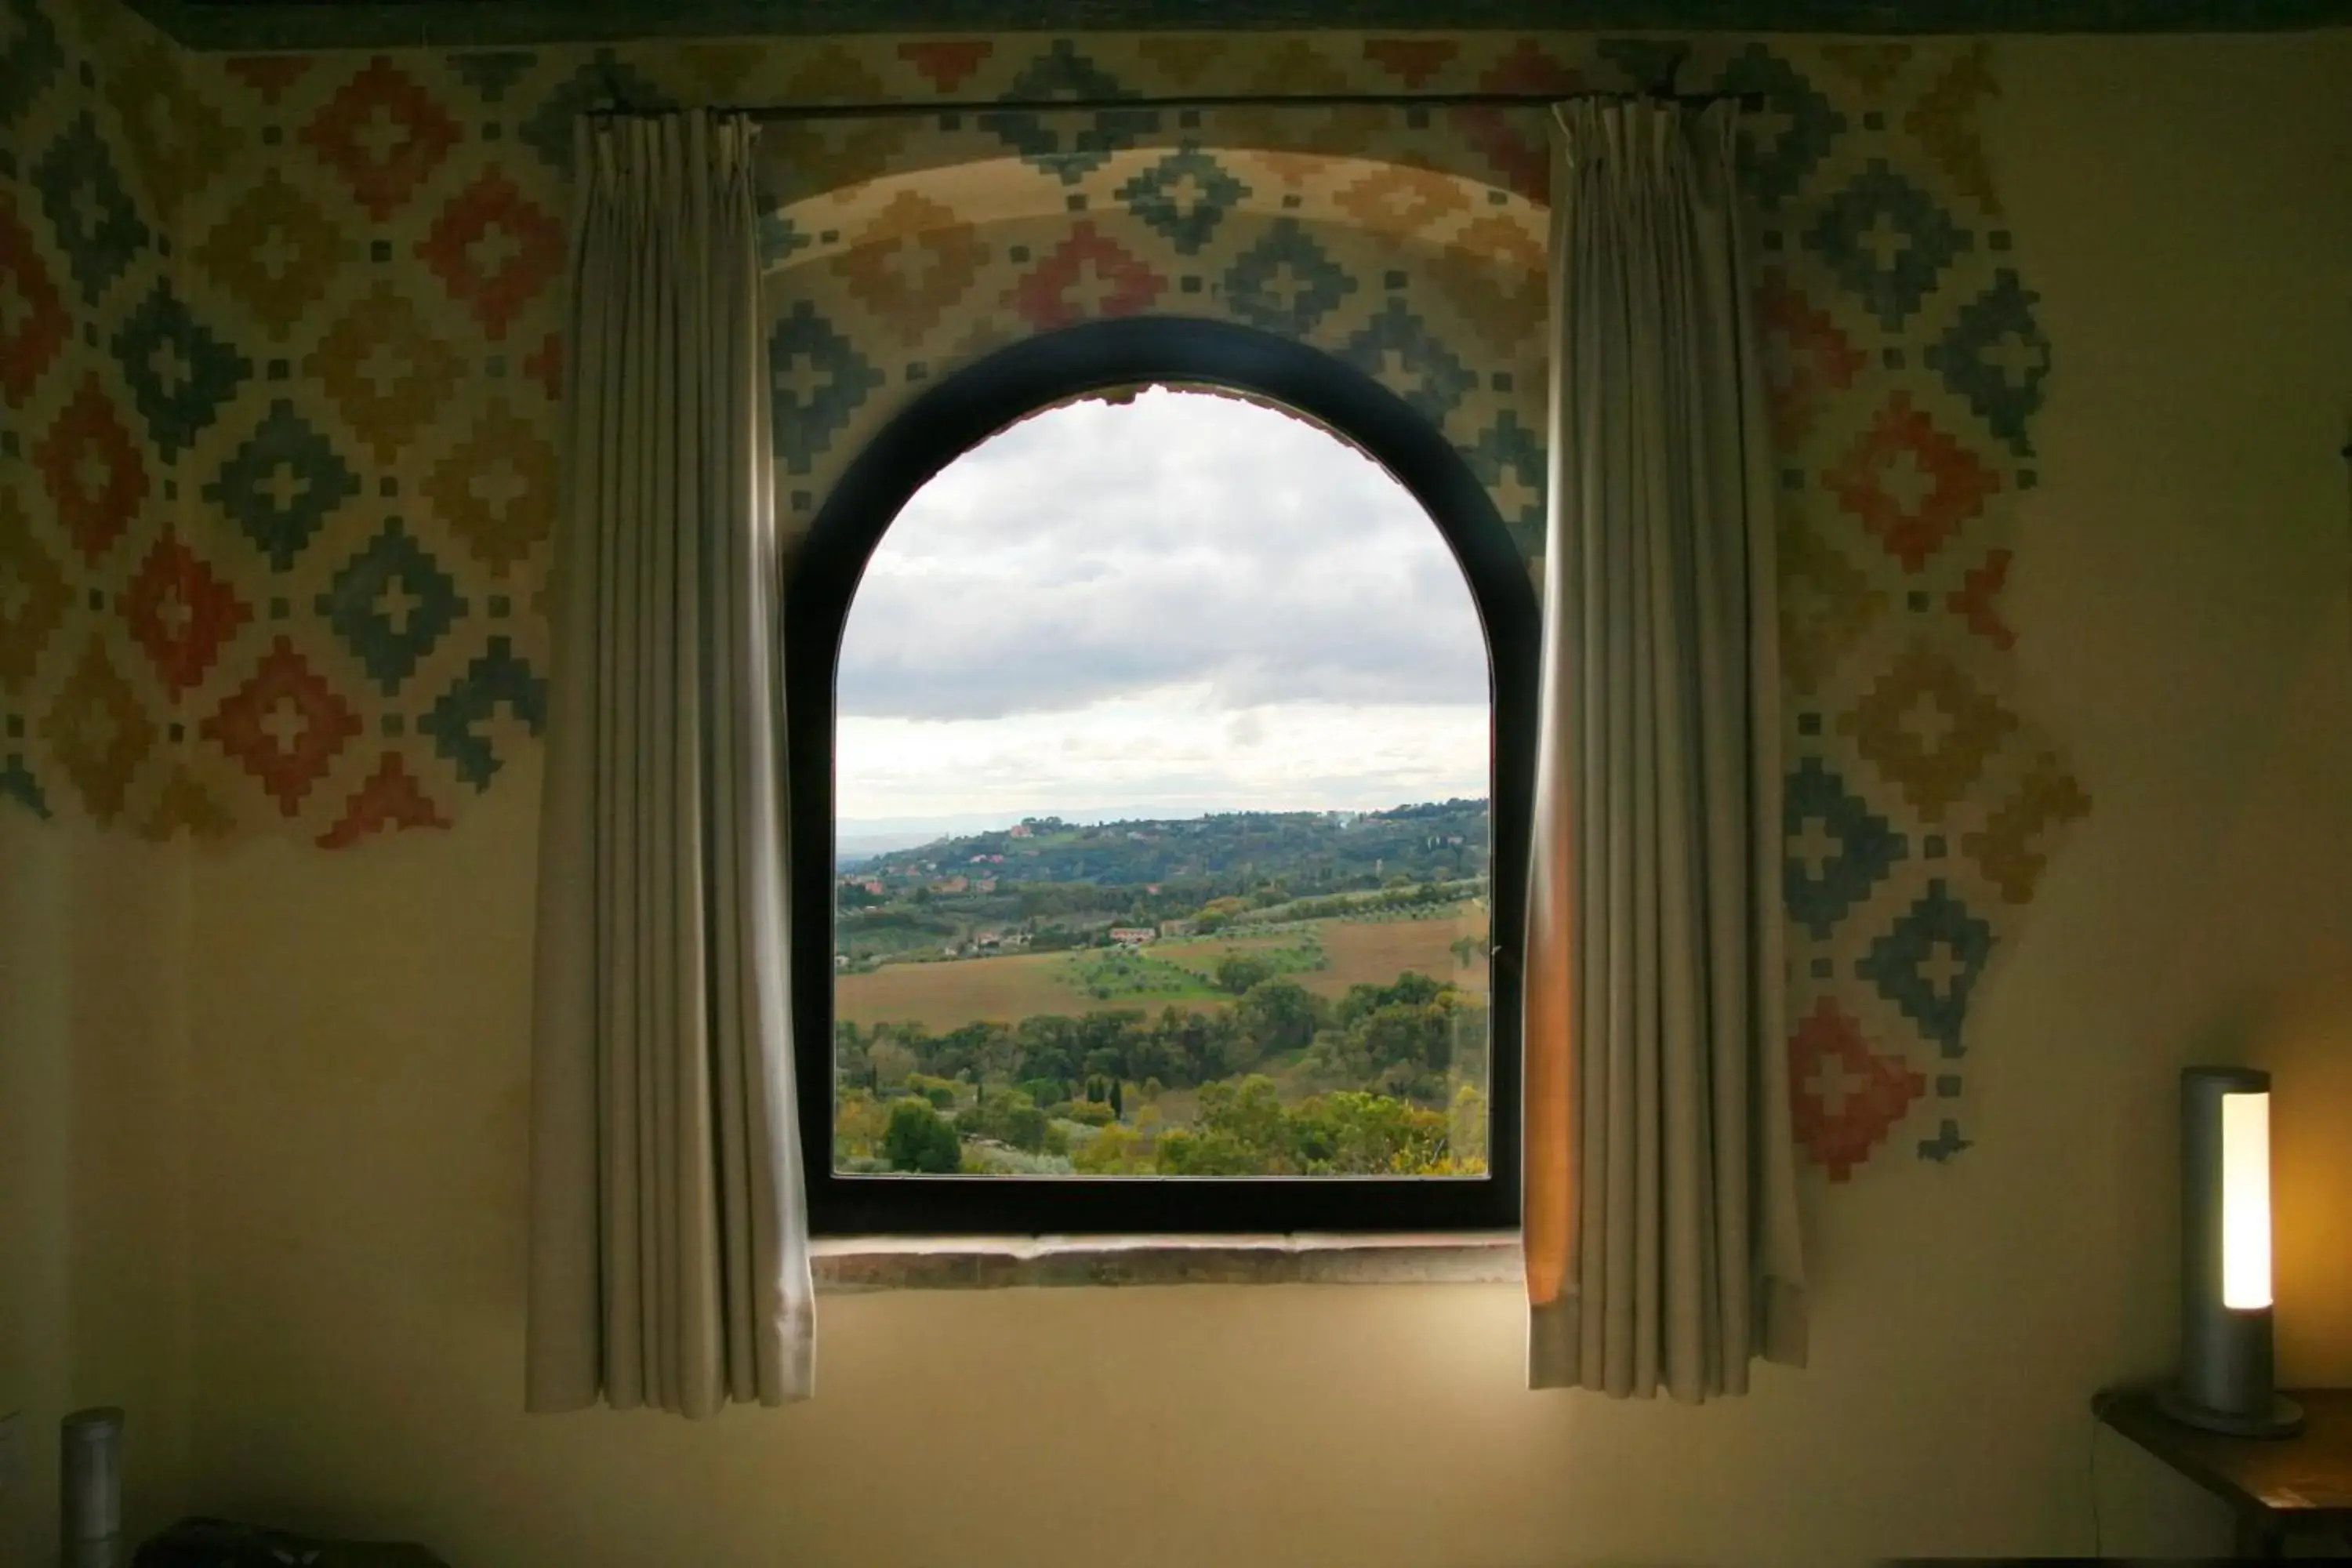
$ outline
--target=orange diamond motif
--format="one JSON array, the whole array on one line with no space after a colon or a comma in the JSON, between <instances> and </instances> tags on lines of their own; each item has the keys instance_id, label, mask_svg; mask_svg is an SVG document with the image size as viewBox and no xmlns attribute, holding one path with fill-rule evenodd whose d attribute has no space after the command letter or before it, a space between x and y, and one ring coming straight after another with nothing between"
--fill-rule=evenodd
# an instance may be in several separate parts
<instances>
[{"instance_id":1,"label":"orange diamond motif","mask_svg":"<svg viewBox=\"0 0 2352 1568\"><path fill-rule=\"evenodd\" d=\"M475 554L501 574L531 552L551 531L558 482L555 451L531 425L520 417L502 401L496 401L462 442L441 461L422 489L443 520L464 539Z\"/></svg>"},{"instance_id":2,"label":"orange diamond motif","mask_svg":"<svg viewBox=\"0 0 2352 1568\"><path fill-rule=\"evenodd\" d=\"M137 772L152 749L156 731L128 683L110 662L102 640L93 636L43 722L40 731L67 775L79 792L92 816L101 823L110 822L121 813Z\"/></svg>"},{"instance_id":3,"label":"orange diamond motif","mask_svg":"<svg viewBox=\"0 0 2352 1568\"><path fill-rule=\"evenodd\" d=\"M990 252L971 224L958 221L953 212L912 192L900 192L831 266L850 294L911 344L935 327L944 311L965 294Z\"/></svg>"},{"instance_id":4,"label":"orange diamond motif","mask_svg":"<svg viewBox=\"0 0 2352 1568\"><path fill-rule=\"evenodd\" d=\"M1469 205L1458 179L1438 172L1395 164L1381 164L1338 192L1336 205L1367 228L1387 235L1410 236Z\"/></svg>"},{"instance_id":5,"label":"orange diamond motif","mask_svg":"<svg viewBox=\"0 0 2352 1568\"><path fill-rule=\"evenodd\" d=\"M458 125L414 80L379 55L342 85L303 129L300 136L346 184L362 208L379 224L388 218L445 160L461 134Z\"/></svg>"},{"instance_id":6,"label":"orange diamond motif","mask_svg":"<svg viewBox=\"0 0 2352 1568\"><path fill-rule=\"evenodd\" d=\"M1440 252L1429 269L1447 299L1491 343L1507 348L1525 342L1539 331L1547 306L1546 244L1523 226L1496 216L1474 221Z\"/></svg>"},{"instance_id":7,"label":"orange diamond motif","mask_svg":"<svg viewBox=\"0 0 2352 1568\"><path fill-rule=\"evenodd\" d=\"M1979 513L1986 500L2001 488L1999 476L1936 426L1902 391L1893 394L1871 427L1822 479L1847 511L1875 534L1908 572L1919 572L1952 534Z\"/></svg>"},{"instance_id":8,"label":"orange diamond motif","mask_svg":"<svg viewBox=\"0 0 2352 1568\"><path fill-rule=\"evenodd\" d=\"M437 416L456 387L463 366L457 354L433 336L415 307L387 286L379 282L347 311L305 361L305 371L319 378L356 434L370 446L379 462L390 462L414 435Z\"/></svg>"},{"instance_id":9,"label":"orange diamond motif","mask_svg":"<svg viewBox=\"0 0 2352 1568\"><path fill-rule=\"evenodd\" d=\"M16 216L7 193L0 191L0 397L12 406L22 406L67 342L72 323L29 233Z\"/></svg>"},{"instance_id":10,"label":"orange diamond motif","mask_svg":"<svg viewBox=\"0 0 2352 1568\"><path fill-rule=\"evenodd\" d=\"M348 250L348 241L311 202L272 169L230 209L194 256L200 266L272 333L281 337L321 299Z\"/></svg>"},{"instance_id":11,"label":"orange diamond motif","mask_svg":"<svg viewBox=\"0 0 2352 1568\"><path fill-rule=\"evenodd\" d=\"M88 374L33 455L61 521L84 558L93 563L107 552L139 512L147 499L149 482L137 447L94 374Z\"/></svg>"},{"instance_id":12,"label":"orange diamond motif","mask_svg":"<svg viewBox=\"0 0 2352 1568\"><path fill-rule=\"evenodd\" d=\"M247 681L204 721L199 730L259 780L287 816L298 814L304 797L362 725L351 708L304 660L289 638L281 635Z\"/></svg>"},{"instance_id":13,"label":"orange diamond motif","mask_svg":"<svg viewBox=\"0 0 2352 1568\"><path fill-rule=\"evenodd\" d=\"M448 204L415 252L440 277L450 296L468 307L491 339L502 339L509 324L556 273L563 257L564 237L557 222L526 198L507 176L495 171L484 174Z\"/></svg>"}]
</instances>

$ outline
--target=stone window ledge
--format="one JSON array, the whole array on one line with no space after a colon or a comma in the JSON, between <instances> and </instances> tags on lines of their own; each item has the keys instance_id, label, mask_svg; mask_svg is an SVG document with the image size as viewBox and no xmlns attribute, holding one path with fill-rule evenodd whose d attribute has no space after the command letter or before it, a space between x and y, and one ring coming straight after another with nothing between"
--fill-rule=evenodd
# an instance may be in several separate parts
<instances>
[{"instance_id":1,"label":"stone window ledge","mask_svg":"<svg viewBox=\"0 0 2352 1568\"><path fill-rule=\"evenodd\" d=\"M1519 1237L1515 1232L1433 1234L1310 1234L1252 1236L878 1237L819 1239L812 1247L815 1282L824 1294L901 1289L979 1289L1025 1287L1300 1284L1338 1285L1517 1283L1524 1279Z\"/></svg>"}]
</instances>

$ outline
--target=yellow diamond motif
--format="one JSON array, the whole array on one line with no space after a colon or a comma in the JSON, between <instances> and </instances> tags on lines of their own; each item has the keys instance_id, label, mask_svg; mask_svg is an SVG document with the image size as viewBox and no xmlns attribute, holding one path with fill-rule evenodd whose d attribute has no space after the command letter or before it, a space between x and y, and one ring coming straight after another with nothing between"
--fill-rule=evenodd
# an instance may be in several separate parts
<instances>
[{"instance_id":1,"label":"yellow diamond motif","mask_svg":"<svg viewBox=\"0 0 2352 1568\"><path fill-rule=\"evenodd\" d=\"M343 315L304 363L304 371L319 379L356 435L372 448L377 460L387 463L441 411L456 387L463 366L457 355L432 335L414 305L385 284L378 283Z\"/></svg>"},{"instance_id":2,"label":"yellow diamond motif","mask_svg":"<svg viewBox=\"0 0 2352 1568\"><path fill-rule=\"evenodd\" d=\"M297 189L272 169L230 209L194 255L199 265L275 335L281 337L322 298L349 249L342 234Z\"/></svg>"}]
</instances>

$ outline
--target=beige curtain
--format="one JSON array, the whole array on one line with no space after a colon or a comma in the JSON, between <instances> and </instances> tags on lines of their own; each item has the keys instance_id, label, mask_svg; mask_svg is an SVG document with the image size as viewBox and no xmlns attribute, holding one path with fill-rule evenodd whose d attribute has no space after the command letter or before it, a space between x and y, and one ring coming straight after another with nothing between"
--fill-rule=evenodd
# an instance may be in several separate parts
<instances>
[{"instance_id":1,"label":"beige curtain","mask_svg":"<svg viewBox=\"0 0 2352 1568\"><path fill-rule=\"evenodd\" d=\"M1561 104L1555 114L1550 478L1541 713L1526 966L1525 1217L1532 1384L1689 1400L1744 1391L1752 1357L1802 1363L1805 1318L1782 1030L1776 623L1771 468L1735 186L1735 110L1593 100Z\"/></svg>"},{"instance_id":2,"label":"beige curtain","mask_svg":"<svg viewBox=\"0 0 2352 1568\"><path fill-rule=\"evenodd\" d=\"M700 1417L730 1400L779 1404L811 1392L812 1296L788 1022L779 560L770 488L766 383L757 324L758 262L748 121L696 114L583 121L577 134L579 204L572 257L567 492L558 563L554 697L546 756L537 950L527 1404L535 1411L649 1405Z\"/></svg>"}]
</instances>

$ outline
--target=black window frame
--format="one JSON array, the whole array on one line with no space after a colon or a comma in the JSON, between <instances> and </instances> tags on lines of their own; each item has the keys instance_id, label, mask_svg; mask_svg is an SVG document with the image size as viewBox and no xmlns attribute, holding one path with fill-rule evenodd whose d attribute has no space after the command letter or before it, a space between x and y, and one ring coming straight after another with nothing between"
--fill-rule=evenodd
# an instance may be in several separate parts
<instances>
[{"instance_id":1,"label":"black window frame","mask_svg":"<svg viewBox=\"0 0 2352 1568\"><path fill-rule=\"evenodd\" d=\"M1516 1228L1520 1209L1520 968L1536 731L1539 610L1529 572L1484 487L1433 421L1355 367L1309 346L1239 325L1172 317L1130 317L1063 328L1027 338L940 380L893 418L853 460L820 510L789 568L784 638L793 996L800 1121L811 1228L818 1236L917 1234L1280 1234L1305 1231L1459 1231ZM1215 386L1273 403L1325 425L1379 461L1420 502L1460 564L1486 633L1490 673L1489 1172L1485 1178L842 1175L833 1170L835 926L834 773L837 668L844 627L867 561L913 494L961 454L1029 414L1084 395L1147 384Z\"/></svg>"}]
</instances>

